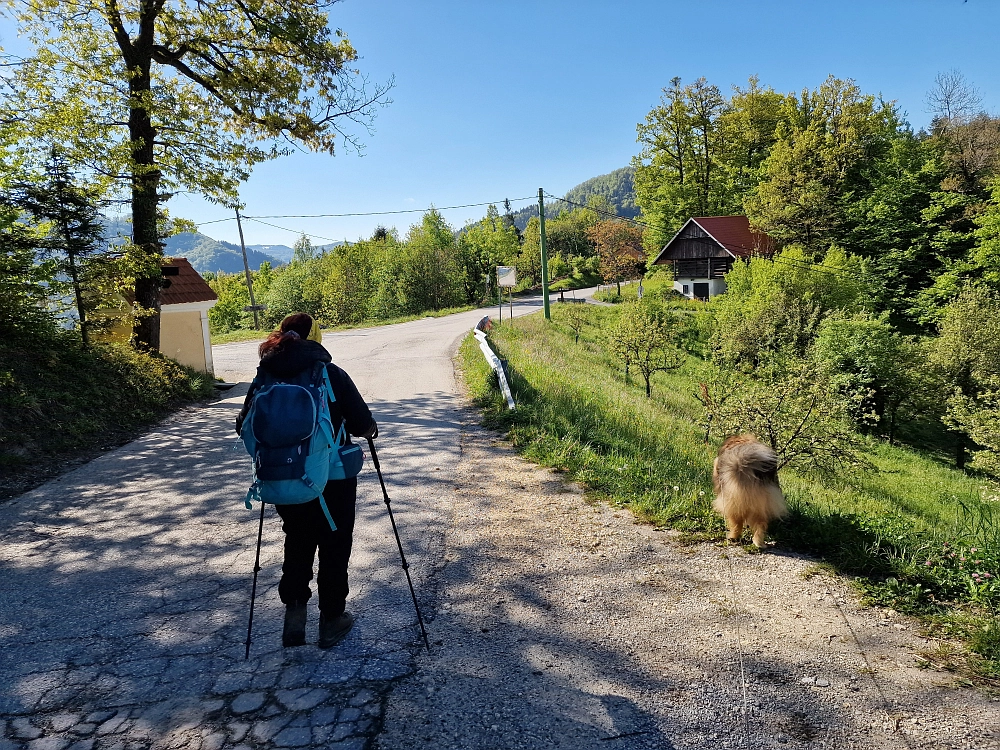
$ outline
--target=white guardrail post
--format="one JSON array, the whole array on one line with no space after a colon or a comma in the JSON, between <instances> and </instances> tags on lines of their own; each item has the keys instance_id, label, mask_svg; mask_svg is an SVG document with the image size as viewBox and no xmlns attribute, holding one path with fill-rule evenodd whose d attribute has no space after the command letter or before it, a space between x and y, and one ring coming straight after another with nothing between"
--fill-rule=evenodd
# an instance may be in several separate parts
<instances>
[{"instance_id":1,"label":"white guardrail post","mask_svg":"<svg viewBox=\"0 0 1000 750\"><path fill-rule=\"evenodd\" d=\"M477 326L474 330L474 334L487 361L496 373L500 387L507 401L508 407L511 411L515 409L515 404L501 361L489 345L487 338L487 334Z\"/></svg>"}]
</instances>

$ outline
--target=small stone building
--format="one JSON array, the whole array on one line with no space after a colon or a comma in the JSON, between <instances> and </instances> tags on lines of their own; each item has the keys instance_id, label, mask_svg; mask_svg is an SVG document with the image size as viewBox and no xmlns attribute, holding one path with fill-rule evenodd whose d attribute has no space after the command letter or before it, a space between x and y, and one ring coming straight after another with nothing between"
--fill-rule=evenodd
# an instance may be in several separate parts
<instances>
[{"instance_id":1,"label":"small stone building","mask_svg":"<svg viewBox=\"0 0 1000 750\"><path fill-rule=\"evenodd\" d=\"M161 292L160 350L162 354L194 369L214 375L214 368L209 330L208 311L217 301L217 295L185 258L176 258L163 262L165 282L170 282Z\"/></svg>"},{"instance_id":2,"label":"small stone building","mask_svg":"<svg viewBox=\"0 0 1000 750\"><path fill-rule=\"evenodd\" d=\"M673 267L674 289L688 298L706 300L724 292L726 288L724 276L732 267L735 260L757 256L772 257L775 251L774 243L768 235L751 229L747 216L691 217L653 260L653 265L669 265Z\"/></svg>"}]
</instances>

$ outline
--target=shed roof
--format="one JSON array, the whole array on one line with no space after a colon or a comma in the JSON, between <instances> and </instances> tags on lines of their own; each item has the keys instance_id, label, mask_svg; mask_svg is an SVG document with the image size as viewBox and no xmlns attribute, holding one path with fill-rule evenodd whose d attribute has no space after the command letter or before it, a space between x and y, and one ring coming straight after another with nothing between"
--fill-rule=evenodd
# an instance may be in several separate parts
<instances>
[{"instance_id":1,"label":"shed roof","mask_svg":"<svg viewBox=\"0 0 1000 750\"><path fill-rule=\"evenodd\" d=\"M217 295L205 280L191 265L185 257L166 260L162 264L165 269L171 267L179 269L176 275L167 275L166 279L170 281L170 285L161 291L160 300L161 306L176 304L204 302L218 299Z\"/></svg>"},{"instance_id":2,"label":"shed roof","mask_svg":"<svg viewBox=\"0 0 1000 750\"><path fill-rule=\"evenodd\" d=\"M692 219L729 252L737 257L745 257L762 254L769 255L774 252L774 243L767 234L751 229L747 216L739 215L734 216L698 217Z\"/></svg>"},{"instance_id":3,"label":"shed roof","mask_svg":"<svg viewBox=\"0 0 1000 750\"><path fill-rule=\"evenodd\" d=\"M730 255L736 258L744 258L756 255L774 255L775 247L773 240L765 233L751 229L747 216L738 215L733 216L695 217L688 220L667 244L662 249L653 262L658 263L671 246L680 239L686 239L689 232L684 231L693 223L698 226L724 250Z\"/></svg>"}]
</instances>

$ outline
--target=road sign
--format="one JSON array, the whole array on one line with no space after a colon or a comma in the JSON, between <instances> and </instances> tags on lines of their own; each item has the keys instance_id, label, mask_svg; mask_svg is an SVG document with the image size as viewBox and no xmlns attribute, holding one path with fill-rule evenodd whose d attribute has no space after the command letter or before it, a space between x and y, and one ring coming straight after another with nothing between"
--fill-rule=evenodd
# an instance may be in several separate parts
<instances>
[{"instance_id":1,"label":"road sign","mask_svg":"<svg viewBox=\"0 0 1000 750\"><path fill-rule=\"evenodd\" d=\"M516 270L514 267L498 266L497 271L498 285L501 287L512 287L516 286Z\"/></svg>"}]
</instances>

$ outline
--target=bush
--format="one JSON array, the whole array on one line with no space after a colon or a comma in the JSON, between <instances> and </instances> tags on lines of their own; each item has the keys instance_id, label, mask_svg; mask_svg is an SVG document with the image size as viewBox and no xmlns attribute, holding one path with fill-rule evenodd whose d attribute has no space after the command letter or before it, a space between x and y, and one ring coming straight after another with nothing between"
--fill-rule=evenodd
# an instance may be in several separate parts
<instances>
[{"instance_id":1,"label":"bush","mask_svg":"<svg viewBox=\"0 0 1000 750\"><path fill-rule=\"evenodd\" d=\"M122 434L163 415L171 406L211 395L213 380L206 374L196 372L160 355L140 352L122 344L102 344L89 349L81 348L77 337L69 332L53 332L48 335L28 339L0 341L0 440L0 467L30 463L34 456L43 461L51 454L106 443L110 435Z\"/></svg>"}]
</instances>

